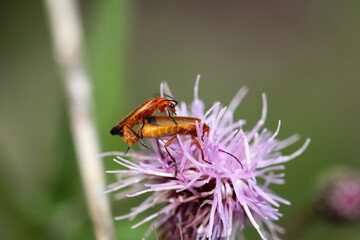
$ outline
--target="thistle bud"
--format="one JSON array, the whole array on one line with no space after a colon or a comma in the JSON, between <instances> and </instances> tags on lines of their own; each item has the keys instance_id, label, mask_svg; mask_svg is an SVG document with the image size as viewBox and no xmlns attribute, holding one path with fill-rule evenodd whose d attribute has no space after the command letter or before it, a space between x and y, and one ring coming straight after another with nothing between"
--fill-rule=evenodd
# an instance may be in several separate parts
<instances>
[{"instance_id":1,"label":"thistle bud","mask_svg":"<svg viewBox=\"0 0 360 240\"><path fill-rule=\"evenodd\" d=\"M360 177L359 173L352 169L348 168L336 168L323 175L318 184L318 191L316 205L316 209L319 214L326 219L334 221L351 221L360 219Z\"/></svg>"}]
</instances>

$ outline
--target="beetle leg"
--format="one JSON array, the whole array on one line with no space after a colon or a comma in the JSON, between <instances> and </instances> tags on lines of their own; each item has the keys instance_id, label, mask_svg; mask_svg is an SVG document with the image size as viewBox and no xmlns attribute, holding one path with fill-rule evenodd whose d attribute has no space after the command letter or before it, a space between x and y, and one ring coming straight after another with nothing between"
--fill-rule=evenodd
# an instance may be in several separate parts
<instances>
[{"instance_id":1,"label":"beetle leg","mask_svg":"<svg viewBox=\"0 0 360 240\"><path fill-rule=\"evenodd\" d=\"M126 154L129 152L130 148L130 147L129 145L125 153Z\"/></svg>"},{"instance_id":2,"label":"beetle leg","mask_svg":"<svg viewBox=\"0 0 360 240\"><path fill-rule=\"evenodd\" d=\"M141 139L144 137L142 136L140 136L131 128L127 125L124 125L129 129L130 129L133 134L140 139L139 140L139 141L142 146L150 150L151 150L147 145L143 143ZM142 133L140 134L142 135Z\"/></svg>"},{"instance_id":3,"label":"beetle leg","mask_svg":"<svg viewBox=\"0 0 360 240\"><path fill-rule=\"evenodd\" d=\"M171 113L169 109L170 108L167 108L168 114L170 118L176 125L177 127L178 125L178 124L175 120L171 115ZM176 115L176 113L173 114Z\"/></svg>"},{"instance_id":4,"label":"beetle leg","mask_svg":"<svg viewBox=\"0 0 360 240\"><path fill-rule=\"evenodd\" d=\"M200 144L197 138L196 137L192 137L192 138L194 142L201 152L202 158L202 160L209 164L211 164L211 163L204 159L204 154Z\"/></svg>"},{"instance_id":5,"label":"beetle leg","mask_svg":"<svg viewBox=\"0 0 360 240\"><path fill-rule=\"evenodd\" d=\"M145 123L145 119L143 117L143 122L140 128L141 128L140 135L142 139L143 137L143 131Z\"/></svg>"},{"instance_id":6,"label":"beetle leg","mask_svg":"<svg viewBox=\"0 0 360 240\"><path fill-rule=\"evenodd\" d=\"M159 153L161 157L161 159L164 159L164 157L160 147L160 144L158 139L156 139L156 141Z\"/></svg>"},{"instance_id":7,"label":"beetle leg","mask_svg":"<svg viewBox=\"0 0 360 240\"><path fill-rule=\"evenodd\" d=\"M206 129L208 130L204 131L202 136L201 137L202 141L204 141L204 137L207 132L208 138L209 136L209 129Z\"/></svg>"},{"instance_id":8,"label":"beetle leg","mask_svg":"<svg viewBox=\"0 0 360 240\"><path fill-rule=\"evenodd\" d=\"M139 143L144 147L150 150L151 150L150 147L143 143L141 139L139 139Z\"/></svg>"},{"instance_id":9,"label":"beetle leg","mask_svg":"<svg viewBox=\"0 0 360 240\"><path fill-rule=\"evenodd\" d=\"M141 138L143 137L141 137L131 128L127 125L125 125L134 135L140 139Z\"/></svg>"},{"instance_id":10,"label":"beetle leg","mask_svg":"<svg viewBox=\"0 0 360 240\"><path fill-rule=\"evenodd\" d=\"M167 148L168 146L176 140L177 136L176 134L173 138L172 138L167 142L166 143L164 147L165 147L165 149L172 160L174 162L175 166L175 178L177 175L177 165L176 161L170 153Z\"/></svg>"},{"instance_id":11,"label":"beetle leg","mask_svg":"<svg viewBox=\"0 0 360 240\"><path fill-rule=\"evenodd\" d=\"M170 119L176 124L177 127L178 125L178 124L175 120L171 115L169 115Z\"/></svg>"}]
</instances>

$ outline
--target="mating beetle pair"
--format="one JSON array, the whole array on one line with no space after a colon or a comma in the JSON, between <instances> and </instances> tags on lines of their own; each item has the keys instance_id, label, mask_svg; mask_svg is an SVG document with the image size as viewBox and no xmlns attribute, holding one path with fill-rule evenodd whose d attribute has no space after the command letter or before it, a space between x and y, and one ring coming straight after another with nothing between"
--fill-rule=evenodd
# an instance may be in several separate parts
<instances>
[{"instance_id":1,"label":"mating beetle pair","mask_svg":"<svg viewBox=\"0 0 360 240\"><path fill-rule=\"evenodd\" d=\"M201 119L190 117L181 117L171 116L171 113L176 115L175 108L178 102L172 98L167 99L159 97L157 98L151 99L143 103L117 124L111 129L110 134L121 136L128 145L128 151L131 145L139 141L142 145L146 146L140 140L144 138L157 138L169 136L173 136L164 146L167 153L175 164L175 178L177 174L177 166L176 161L167 149L169 145L175 141L178 135L190 135L196 145L200 150L202 155L202 160L210 164L209 162L204 159L204 153L196 136L197 135L196 128L196 122L200 123ZM166 109L169 116L154 116L156 109L160 112L165 112ZM205 134L209 134L210 129L208 125L204 123L203 126L203 137ZM134 125L142 123L136 133L133 129ZM240 162L236 157L229 153L219 149L219 151L223 152L233 157L241 164Z\"/></svg>"}]
</instances>

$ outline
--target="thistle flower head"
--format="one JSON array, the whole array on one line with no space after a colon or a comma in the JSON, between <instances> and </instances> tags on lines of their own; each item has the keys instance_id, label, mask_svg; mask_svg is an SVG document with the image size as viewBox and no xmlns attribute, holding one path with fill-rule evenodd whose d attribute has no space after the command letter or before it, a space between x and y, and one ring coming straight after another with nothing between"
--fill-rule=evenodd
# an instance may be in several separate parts
<instances>
[{"instance_id":1,"label":"thistle flower head","mask_svg":"<svg viewBox=\"0 0 360 240\"><path fill-rule=\"evenodd\" d=\"M319 214L326 219L336 221L352 221L360 219L360 176L358 172L348 167L337 167L325 173L319 181L317 189L317 202L316 206Z\"/></svg>"},{"instance_id":2,"label":"thistle flower head","mask_svg":"<svg viewBox=\"0 0 360 240\"><path fill-rule=\"evenodd\" d=\"M153 151L130 152L126 156L120 152L115 161L126 168L126 170L107 171L118 175L118 181L110 186L108 192L130 187L119 194L119 198L134 197L151 192L150 196L139 206L132 209L130 213L123 216L116 217L117 220L135 217L139 214L161 204L162 208L133 226L134 228L146 222L154 220L153 224L162 239L180 239L180 235L185 239L217 239L221 238L234 239L240 234L248 220L256 230L262 239L277 239L277 233L283 230L272 222L282 216L278 209L281 203L289 205L288 201L278 196L269 189L271 184L283 184L284 173L280 172L284 169L284 163L298 156L305 150L309 143L309 138L300 149L288 156L283 156L280 151L298 140L297 134L282 141L276 139L280 126L280 120L274 134L263 127L267 112L267 103L265 94L262 95L263 105L261 118L251 130L247 131L243 129L245 121L241 120L234 121L233 114L247 92L246 88L241 88L227 108L217 102L205 112L205 106L198 96L199 76L194 91L194 100L189 108L183 101L177 107L177 116L189 116L202 119L196 126L197 138L203 150L205 162L202 158L201 152L190 136L180 136L167 148L178 164L178 172L175 178L173 161L165 151L164 146L168 139L147 141ZM161 94L172 95L165 82L161 87ZM204 122L211 128L209 134L203 134Z\"/></svg>"}]
</instances>

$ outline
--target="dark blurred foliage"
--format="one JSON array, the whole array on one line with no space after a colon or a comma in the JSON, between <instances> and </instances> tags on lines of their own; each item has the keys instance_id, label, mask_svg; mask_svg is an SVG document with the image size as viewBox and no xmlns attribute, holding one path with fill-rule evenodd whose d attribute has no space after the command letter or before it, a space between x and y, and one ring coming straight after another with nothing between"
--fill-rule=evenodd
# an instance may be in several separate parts
<instances>
[{"instance_id":1,"label":"dark blurred foliage","mask_svg":"<svg viewBox=\"0 0 360 240\"><path fill-rule=\"evenodd\" d=\"M309 149L300 157L287 164L285 186L274 186L274 191L292 202L292 206L280 208L284 215L278 224L290 229L297 221L298 214L313 198L313 186L319 174L327 168L339 164L359 169L360 141L359 127L360 115L358 90L360 86L360 60L359 1L226 1L149 1L83 0L80 7L84 26L84 47L86 59L93 82L98 128L103 151L127 149L122 140L107 134L112 125L145 100L158 94L160 81L167 80L175 97L179 101L191 102L194 81L198 73L202 74L200 85L200 96L208 106L218 100L227 105L240 86L247 85L250 91L236 114L237 118L247 119L249 129L261 115L261 92L267 92L269 111L266 127L275 131L278 119L282 120L281 139L295 133L312 138ZM14 1L4 0L0 9L0 181L0 239L94 239L84 199L67 118L66 100L61 80L61 75L52 54L52 45L43 1ZM301 239L336 239L351 240L360 238L360 223L340 224L328 223L324 220L316 220L305 226ZM146 227L131 231L131 221L114 222L119 235L131 239L139 239ZM113 213L117 215L127 213L136 199L120 202L113 201ZM118 168L109 158L104 159L106 169ZM289 153L302 145L298 143L284 152ZM249 239L259 239L251 229ZM109 175L108 183L114 179Z\"/></svg>"}]
</instances>

